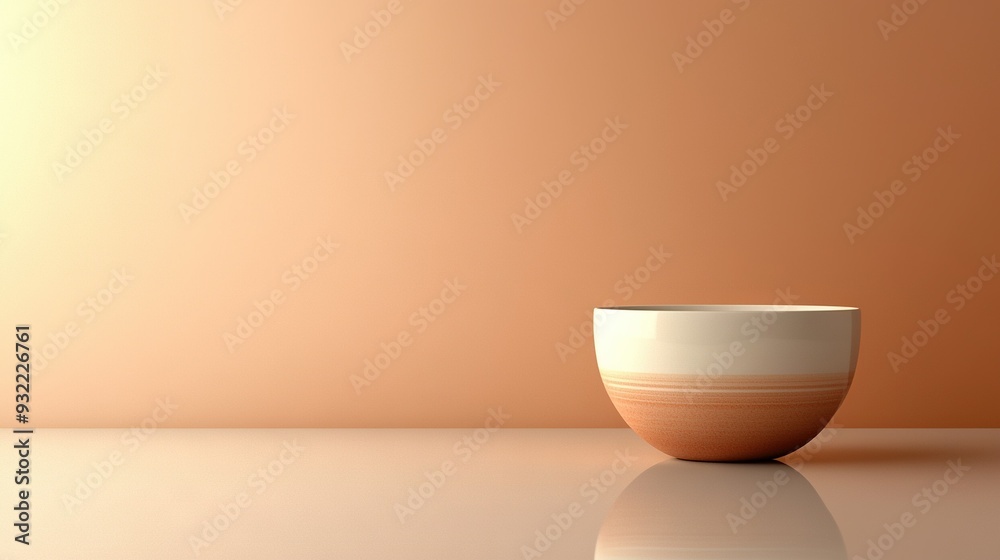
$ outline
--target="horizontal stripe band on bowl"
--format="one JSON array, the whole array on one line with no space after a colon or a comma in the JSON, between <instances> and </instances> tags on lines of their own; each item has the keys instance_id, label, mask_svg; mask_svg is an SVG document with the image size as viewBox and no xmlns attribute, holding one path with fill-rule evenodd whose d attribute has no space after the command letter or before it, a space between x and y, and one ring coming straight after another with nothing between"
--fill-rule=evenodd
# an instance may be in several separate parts
<instances>
[{"instance_id":1,"label":"horizontal stripe band on bowl","mask_svg":"<svg viewBox=\"0 0 1000 560\"><path fill-rule=\"evenodd\" d=\"M677 403L689 403L696 398L700 403L706 400L755 403L759 404L795 402L801 404L839 400L846 393L852 377L849 372L829 374L747 375L721 375L713 378L705 374L641 374L601 371L602 379L611 398L648 402Z\"/></svg>"}]
</instances>

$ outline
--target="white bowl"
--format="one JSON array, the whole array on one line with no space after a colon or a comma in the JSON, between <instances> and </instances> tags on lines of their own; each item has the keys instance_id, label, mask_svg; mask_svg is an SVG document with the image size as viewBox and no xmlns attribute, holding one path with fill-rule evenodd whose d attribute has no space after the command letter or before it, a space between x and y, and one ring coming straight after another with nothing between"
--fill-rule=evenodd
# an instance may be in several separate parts
<instances>
[{"instance_id":1,"label":"white bowl","mask_svg":"<svg viewBox=\"0 0 1000 560\"><path fill-rule=\"evenodd\" d=\"M629 426L648 442L669 455L684 459L711 461L739 461L768 459L783 456L806 444L825 427L845 397L855 373L860 340L860 309L851 307L792 305L666 305L602 308L594 310L594 340L599 371L612 402Z\"/></svg>"}]
</instances>

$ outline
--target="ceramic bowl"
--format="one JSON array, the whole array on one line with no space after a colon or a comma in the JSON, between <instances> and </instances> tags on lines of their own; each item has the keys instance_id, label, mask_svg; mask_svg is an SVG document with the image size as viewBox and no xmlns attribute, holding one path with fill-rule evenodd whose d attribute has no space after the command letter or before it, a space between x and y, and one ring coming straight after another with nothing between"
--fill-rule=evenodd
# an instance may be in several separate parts
<instances>
[{"instance_id":1,"label":"ceramic bowl","mask_svg":"<svg viewBox=\"0 0 1000 560\"><path fill-rule=\"evenodd\" d=\"M683 459L706 461L751 461L781 457L806 444L825 427L846 396L855 372L860 340L860 312L858 308L798 305L668 305L602 308L594 309L594 338L598 368L610 399L628 425L642 438L666 454Z\"/></svg>"}]
</instances>

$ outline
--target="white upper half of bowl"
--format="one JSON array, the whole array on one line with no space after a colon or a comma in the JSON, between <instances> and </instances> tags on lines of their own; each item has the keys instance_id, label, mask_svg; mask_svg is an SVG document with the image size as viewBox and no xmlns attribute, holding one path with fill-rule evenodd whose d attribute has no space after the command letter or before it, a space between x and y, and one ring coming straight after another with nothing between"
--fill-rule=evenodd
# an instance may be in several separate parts
<instances>
[{"instance_id":1,"label":"white upper half of bowl","mask_svg":"<svg viewBox=\"0 0 1000 560\"><path fill-rule=\"evenodd\" d=\"M853 370L856 363L860 338L860 309L851 307L793 305L661 305L600 308L594 309L594 336L598 365L603 370L640 373L711 374L782 374L847 373Z\"/></svg>"}]
</instances>

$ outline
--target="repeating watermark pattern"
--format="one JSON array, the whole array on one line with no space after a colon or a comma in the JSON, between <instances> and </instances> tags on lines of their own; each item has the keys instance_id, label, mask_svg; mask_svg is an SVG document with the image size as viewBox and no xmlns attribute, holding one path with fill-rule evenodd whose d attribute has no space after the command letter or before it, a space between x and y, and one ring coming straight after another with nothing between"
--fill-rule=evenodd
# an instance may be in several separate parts
<instances>
[{"instance_id":1,"label":"repeating watermark pattern","mask_svg":"<svg viewBox=\"0 0 1000 560\"><path fill-rule=\"evenodd\" d=\"M213 0L212 5L215 12L220 21L225 21L226 17L235 12L237 8L243 5L244 0Z\"/></svg>"},{"instance_id":2,"label":"repeating watermark pattern","mask_svg":"<svg viewBox=\"0 0 1000 560\"><path fill-rule=\"evenodd\" d=\"M102 117L93 127L84 126L81 131L81 138L74 143L67 143L64 157L52 163L52 168L59 182L63 182L65 177L81 166L86 158L105 142L109 136L117 130L116 119L118 124L128 119L139 106L145 102L153 91L157 90L168 75L159 65L147 65L145 74L137 84L113 100L110 105L111 116Z\"/></svg>"},{"instance_id":3,"label":"repeating watermark pattern","mask_svg":"<svg viewBox=\"0 0 1000 560\"><path fill-rule=\"evenodd\" d=\"M46 342L42 343L36 356L36 370L40 371L44 369L69 346L72 341L81 334L84 328L94 322L98 316L106 310L134 280L134 276L130 274L123 267L112 271L108 283L79 303L75 308L76 314L81 321L72 320L66 323L62 329L48 333Z\"/></svg>"},{"instance_id":4,"label":"repeating watermark pattern","mask_svg":"<svg viewBox=\"0 0 1000 560\"><path fill-rule=\"evenodd\" d=\"M48 26L62 11L64 6L68 4L70 0L38 0L39 8L28 16L23 17L21 22L16 31L11 31L7 33L8 42L13 51L17 53Z\"/></svg>"},{"instance_id":5,"label":"repeating watermark pattern","mask_svg":"<svg viewBox=\"0 0 1000 560\"><path fill-rule=\"evenodd\" d=\"M907 185L902 179L895 179L889 185L889 189L873 191L874 200L866 206L857 206L857 217L854 222L848 221L844 222L843 229L849 242L853 245L858 237L870 230L878 219L885 215L886 211L893 206L897 199L907 192ZM909 180L912 185L921 179L940 158L941 154L949 150L961 136L953 131L950 125L946 128L940 126L936 132L936 136L928 147L906 160L901 167L901 171Z\"/></svg>"},{"instance_id":6,"label":"repeating watermark pattern","mask_svg":"<svg viewBox=\"0 0 1000 560\"><path fill-rule=\"evenodd\" d=\"M150 415L143 419L138 426L134 426L122 433L119 439L119 446L110 452L104 460L90 463L92 468L85 476L76 478L76 485L72 493L63 493L61 500L68 513L73 514L103 486L126 463L127 459L137 451L144 442L148 441L177 410L178 406L168 397L156 400L156 406Z\"/></svg>"},{"instance_id":7,"label":"repeating watermark pattern","mask_svg":"<svg viewBox=\"0 0 1000 560\"><path fill-rule=\"evenodd\" d=\"M706 366L697 368L696 372L697 376L693 386L686 387L684 391L689 403L693 403L695 395L703 392L715 382L721 375L735 364L737 359L745 354L748 347L756 343L764 333L776 323L780 315L775 312L783 305L792 305L801 297L792 293L790 287L783 289L775 289L776 296L770 309L765 309L754 315L741 325L740 332L744 338L732 341L726 350L712 352L712 358Z\"/></svg>"},{"instance_id":8,"label":"repeating watermark pattern","mask_svg":"<svg viewBox=\"0 0 1000 560\"><path fill-rule=\"evenodd\" d=\"M909 22L910 18L918 12L921 6L925 4L928 0L905 0L900 4L896 3L892 4L891 11L888 19L880 18L877 22L877 26L884 40L888 41L892 33L897 32L905 25Z\"/></svg>"},{"instance_id":9,"label":"repeating watermark pattern","mask_svg":"<svg viewBox=\"0 0 1000 560\"><path fill-rule=\"evenodd\" d=\"M539 218L544 210L550 207L562 194L565 188L571 185L575 180L575 173L581 173L587 170L596 159L607 150L610 145L618 140L624 130L628 128L628 124L621 121L619 116L604 119L605 127L588 142L579 146L569 157L569 161L572 167L561 170L554 179L543 181L541 189L533 196L524 198L525 205L523 214L514 213L510 215L514 228L519 234L523 232L525 228Z\"/></svg>"},{"instance_id":10,"label":"repeating watermark pattern","mask_svg":"<svg viewBox=\"0 0 1000 560\"><path fill-rule=\"evenodd\" d=\"M558 25L567 22L569 17L575 14L578 7L583 5L588 0L560 0L555 9L549 9L544 12L544 16L549 24L552 31L556 30Z\"/></svg>"},{"instance_id":11,"label":"repeating watermark pattern","mask_svg":"<svg viewBox=\"0 0 1000 560\"><path fill-rule=\"evenodd\" d=\"M234 331L226 331L222 333L222 339L229 353L233 354L243 344L275 313L278 307L285 303L287 295L299 290L305 281L314 276L322 264L330 259L340 244L332 241L331 235L324 237L317 237L316 243L310 251L297 262L284 270L280 275L281 287L274 288L262 299L255 299L252 304L253 309L246 314L238 317Z\"/></svg>"},{"instance_id":12,"label":"repeating watermark pattern","mask_svg":"<svg viewBox=\"0 0 1000 560\"><path fill-rule=\"evenodd\" d=\"M748 148L745 152L747 156L741 163L731 165L728 180L716 180L716 187L723 201L727 201L730 196L746 185L747 181L759 171L782 146L777 137L772 136L765 139L759 147ZM773 127L783 140L787 141L791 139L803 125L813 118L818 111L824 107L830 98L834 96L834 92L827 90L824 83L818 86L812 85L806 100L792 111L777 119Z\"/></svg>"},{"instance_id":13,"label":"repeating watermark pattern","mask_svg":"<svg viewBox=\"0 0 1000 560\"><path fill-rule=\"evenodd\" d=\"M690 65L706 51L723 33L727 29L727 25L733 24L736 20L737 13L727 7L720 11L718 18L702 21L703 29L694 34L687 36L684 49L680 51L675 50L671 55L679 74L683 72L685 65ZM731 0L741 12L746 10L751 0Z\"/></svg>"},{"instance_id":14,"label":"repeating watermark pattern","mask_svg":"<svg viewBox=\"0 0 1000 560\"><path fill-rule=\"evenodd\" d=\"M280 478L289 466L296 462L306 449L298 445L296 439L283 441L282 449L275 458L248 476L246 483L247 489L238 493L230 500L217 506L218 512L202 522L199 530L188 538L192 554L196 559L206 548L215 543L253 504L255 496L260 496Z\"/></svg>"},{"instance_id":15,"label":"repeating watermark pattern","mask_svg":"<svg viewBox=\"0 0 1000 560\"><path fill-rule=\"evenodd\" d=\"M930 484L922 488L912 496L910 504L916 509L907 509L901 512L899 516L891 521L883 524L883 533L866 540L867 548L864 555L856 554L852 556L852 560L881 560L885 554L894 548L918 522L919 518L929 513L933 508L973 467L962 464L961 458L947 461L947 468L941 478L935 480Z\"/></svg>"},{"instance_id":16,"label":"repeating watermark pattern","mask_svg":"<svg viewBox=\"0 0 1000 560\"><path fill-rule=\"evenodd\" d=\"M819 454L823 447L830 441L835 438L840 431L845 426L833 422L832 420L828 423L825 419L821 419L820 423L825 426L817 435L805 445L785 457L783 462L791 467L801 471L806 464Z\"/></svg>"},{"instance_id":17,"label":"repeating watermark pattern","mask_svg":"<svg viewBox=\"0 0 1000 560\"><path fill-rule=\"evenodd\" d=\"M662 244L658 246L650 246L645 261L613 285L614 292L621 295L621 299L610 298L603 301L600 307L613 307L624 303L630 300L638 290L652 279L653 273L660 270L668 258L672 258L672 253L665 251ZM585 313L586 319L579 324L569 328L569 335L567 341L559 341L555 343L555 350L561 362L565 363L568 357L582 348L593 335L595 320L599 326L605 320L606 310L601 309L596 312L589 311Z\"/></svg>"},{"instance_id":18,"label":"repeating watermark pattern","mask_svg":"<svg viewBox=\"0 0 1000 560\"><path fill-rule=\"evenodd\" d=\"M749 525L754 518L775 498L783 487L787 485L790 479L787 472L779 467L774 470L772 476L756 483L756 490L749 495L740 498L738 508L726 514L725 518L733 534L737 534L744 526ZM800 471L810 459L816 456L825 444L834 438L843 426L832 423L827 424L825 418L820 424L827 426L817 436L804 446L786 458L785 464Z\"/></svg>"},{"instance_id":19,"label":"repeating watermark pattern","mask_svg":"<svg viewBox=\"0 0 1000 560\"><path fill-rule=\"evenodd\" d=\"M579 491L580 499L570 502L566 507L550 516L551 522L534 532L529 543L521 546L520 550L523 560L539 558L567 533L586 512L587 506L592 505L612 488L628 470L638 461L639 457L631 455L628 449L624 451L618 450L610 466L581 484Z\"/></svg>"},{"instance_id":20,"label":"repeating watermark pattern","mask_svg":"<svg viewBox=\"0 0 1000 560\"><path fill-rule=\"evenodd\" d=\"M296 117L286 106L272 108L270 119L236 146L237 157L231 158L219 168L209 172L208 181L202 185L194 188L190 202L180 202L178 208L181 218L187 223L207 209L210 204L244 171L245 166L256 160L276 139L285 130Z\"/></svg>"},{"instance_id":21,"label":"repeating watermark pattern","mask_svg":"<svg viewBox=\"0 0 1000 560\"><path fill-rule=\"evenodd\" d=\"M348 378L357 395L362 393L363 388L371 386L402 354L404 350L412 345L418 336L422 334L456 302L461 294L469 287L456 278L445 281L439 296L434 298L410 314L408 321L411 328L403 328L387 342L382 341L379 346L380 350L371 358L365 358L361 374L354 373Z\"/></svg>"},{"instance_id":22,"label":"repeating watermark pattern","mask_svg":"<svg viewBox=\"0 0 1000 560\"><path fill-rule=\"evenodd\" d=\"M400 524L405 524L407 518L413 516L429 502L454 475L458 473L462 465L468 463L474 454L484 447L511 417L503 411L502 406L495 409L491 408L481 427L464 436L451 447L455 458L443 461L439 468L424 472L422 482L409 488L406 499L393 505L393 509Z\"/></svg>"},{"instance_id":23,"label":"repeating watermark pattern","mask_svg":"<svg viewBox=\"0 0 1000 560\"><path fill-rule=\"evenodd\" d=\"M940 307L927 318L916 320L916 329L909 335L902 335L899 351L892 350L887 353L887 359L894 372L898 373L903 365L909 363L933 338L939 334L943 326L952 320L948 307ZM1000 264L995 253L990 258L982 257L976 273L969 276L945 294L945 300L950 306L952 312L960 312L982 291L986 284L995 277L1000 269Z\"/></svg>"},{"instance_id":24,"label":"repeating watermark pattern","mask_svg":"<svg viewBox=\"0 0 1000 560\"><path fill-rule=\"evenodd\" d=\"M775 469L772 478L756 482L757 490L748 497L744 496L739 499L740 507L737 513L727 513L725 517L733 534L737 534L740 528L746 525L778 494L779 490L789 482L790 478L785 470Z\"/></svg>"},{"instance_id":25,"label":"repeating watermark pattern","mask_svg":"<svg viewBox=\"0 0 1000 560\"><path fill-rule=\"evenodd\" d=\"M437 150L448 138L448 133L445 128L440 126L434 128L426 137L414 139L415 148L406 154L400 154L397 158L398 162L394 170L385 170L384 177L391 193L396 192L400 186L415 173L417 169L424 165ZM492 73L483 76L479 76L474 91L444 111L442 118L445 125L453 131L457 130L476 112L481 108L482 103L490 99L502 83L495 80Z\"/></svg>"},{"instance_id":26,"label":"repeating watermark pattern","mask_svg":"<svg viewBox=\"0 0 1000 560\"><path fill-rule=\"evenodd\" d=\"M340 41L340 49L347 63L352 63L352 58L360 55L363 50L370 46L373 40L392 22L394 17L400 14L404 7L399 0L389 0L384 9L370 11L371 18L363 24L354 27L354 34L351 41Z\"/></svg>"}]
</instances>

